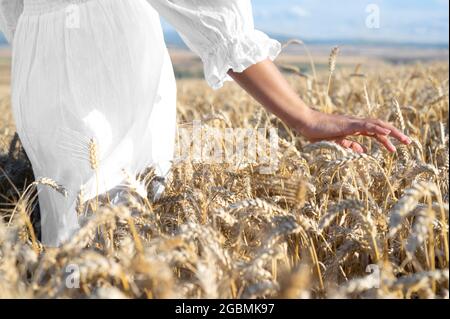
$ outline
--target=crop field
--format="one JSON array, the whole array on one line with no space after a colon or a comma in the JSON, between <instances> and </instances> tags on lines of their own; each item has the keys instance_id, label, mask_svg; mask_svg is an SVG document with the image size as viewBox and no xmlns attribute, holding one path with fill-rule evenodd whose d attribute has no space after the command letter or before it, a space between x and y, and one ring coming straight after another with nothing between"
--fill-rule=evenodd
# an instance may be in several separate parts
<instances>
[{"instance_id":1,"label":"crop field","mask_svg":"<svg viewBox=\"0 0 450 319\"><path fill-rule=\"evenodd\" d=\"M278 135L275 170L262 170L258 161L247 161L245 157L224 163L212 163L196 160L185 160L174 163L164 195L153 203L151 183L156 178L151 168L144 174L127 174L128 195L126 201L113 207L104 194L85 203L80 189L78 208L81 230L60 248L43 247L40 242L39 209L36 193L37 183L61 192L64 186L47 179L34 180L30 164L15 131L10 109L8 59L0 57L0 237L0 298L449 298L449 250L448 237L449 199L448 62L435 60L397 64L380 61L371 65L367 58L355 63L342 52L323 61L324 67L316 67L304 53L301 64L286 56L276 61L300 96L312 107L324 111L379 118L394 124L414 140L410 146L397 145L397 154L388 153L375 142L365 137L354 137L367 148L367 154L356 154L329 142L309 143L267 112L234 83L228 83L222 90L212 91L202 79L183 78L178 81L178 127L188 129L200 120L202 133L210 129L263 128L256 133L266 147L270 144L268 130L275 129Z\"/></svg>"}]
</instances>

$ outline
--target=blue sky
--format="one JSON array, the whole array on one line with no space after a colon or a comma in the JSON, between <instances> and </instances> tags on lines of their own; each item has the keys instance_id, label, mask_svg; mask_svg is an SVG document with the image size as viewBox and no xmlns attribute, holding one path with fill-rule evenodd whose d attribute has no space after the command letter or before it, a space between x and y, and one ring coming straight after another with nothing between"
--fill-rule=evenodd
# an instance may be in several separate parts
<instances>
[{"instance_id":1,"label":"blue sky","mask_svg":"<svg viewBox=\"0 0 450 319\"><path fill-rule=\"evenodd\" d=\"M305 39L358 39L429 43L448 43L449 31L449 0L253 0L255 23L259 29L276 34L299 37ZM366 28L366 21L368 14L366 10L368 4L375 4L379 7L380 28Z\"/></svg>"}]
</instances>

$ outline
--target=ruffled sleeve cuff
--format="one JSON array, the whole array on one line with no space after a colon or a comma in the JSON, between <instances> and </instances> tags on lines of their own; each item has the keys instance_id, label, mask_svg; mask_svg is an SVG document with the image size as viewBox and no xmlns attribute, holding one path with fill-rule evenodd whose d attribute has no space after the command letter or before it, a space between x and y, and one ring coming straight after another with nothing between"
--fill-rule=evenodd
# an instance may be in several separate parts
<instances>
[{"instance_id":1,"label":"ruffled sleeve cuff","mask_svg":"<svg viewBox=\"0 0 450 319\"><path fill-rule=\"evenodd\" d=\"M238 37L229 39L229 40L214 47L210 50L200 55L203 61L204 67L205 78L210 87L216 90L222 87L225 81L232 81L232 78L226 73L231 69L236 72L242 72L249 67L266 59L275 60L281 51L281 44L277 41L268 37L265 33L257 30L242 35Z\"/></svg>"}]
</instances>

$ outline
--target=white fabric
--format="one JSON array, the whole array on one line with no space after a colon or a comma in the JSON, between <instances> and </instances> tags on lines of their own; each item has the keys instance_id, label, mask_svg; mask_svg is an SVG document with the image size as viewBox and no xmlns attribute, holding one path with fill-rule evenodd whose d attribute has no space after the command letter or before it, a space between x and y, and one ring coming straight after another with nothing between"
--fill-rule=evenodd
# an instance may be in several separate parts
<instances>
[{"instance_id":1,"label":"white fabric","mask_svg":"<svg viewBox=\"0 0 450 319\"><path fill-rule=\"evenodd\" d=\"M223 82L231 80L227 73L231 69L240 73L250 66L267 58L273 60L280 53L281 47L280 43L254 28L251 1L247 0L148 0L159 13L170 23L175 27L189 48L200 56L204 64L205 79L213 89L217 89L223 86Z\"/></svg>"},{"instance_id":2,"label":"white fabric","mask_svg":"<svg viewBox=\"0 0 450 319\"><path fill-rule=\"evenodd\" d=\"M24 6L23 0L0 0L0 29L4 34L8 42L12 41L18 19L23 10L23 4Z\"/></svg>"},{"instance_id":3,"label":"white fabric","mask_svg":"<svg viewBox=\"0 0 450 319\"><path fill-rule=\"evenodd\" d=\"M84 201L117 187L124 179L123 169L132 173L139 173L149 166L156 166L157 174L164 177L169 171L174 149L176 117L176 86L172 66L163 37L158 12L174 25L190 48L200 56L204 64L206 78L211 87L218 88L229 78L226 71L232 69L238 72L266 58L274 59L280 50L280 44L254 29L250 1L246 0L71 0L0 0L0 26L13 46L12 85L12 107L18 133L32 164L35 177L50 177L68 190L67 198L45 186L38 186L41 213L42 241L47 246L58 246L72 235L79 227L75 208L79 187L84 184ZM89 161L89 139L94 139L98 146L99 167L96 174Z\"/></svg>"}]
</instances>

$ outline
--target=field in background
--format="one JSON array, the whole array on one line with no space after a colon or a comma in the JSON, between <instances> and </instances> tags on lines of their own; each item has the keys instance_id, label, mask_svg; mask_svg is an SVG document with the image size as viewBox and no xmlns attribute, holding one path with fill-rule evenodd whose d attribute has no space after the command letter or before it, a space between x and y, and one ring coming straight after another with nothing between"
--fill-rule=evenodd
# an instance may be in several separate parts
<instances>
[{"instance_id":1,"label":"field in background","mask_svg":"<svg viewBox=\"0 0 450 319\"><path fill-rule=\"evenodd\" d=\"M359 64L363 64L367 68L375 68L380 65L393 64L412 64L418 62L441 61L447 61L449 56L449 52L448 48L422 48L415 46L388 46L384 47L372 46L345 45L341 47L341 54L339 65L354 67ZM190 51L176 46L169 46L169 48L177 78L203 78L203 72L201 60L194 54ZM278 59L278 64L286 64L293 65L299 68L302 72L311 73L310 61L303 47L298 45L294 45L287 48ZM4 47L0 47L0 97L6 94L8 90L9 76L10 50ZM331 46L327 45L315 45L307 47L314 58L317 69L324 69L328 68L328 59Z\"/></svg>"},{"instance_id":2,"label":"field in background","mask_svg":"<svg viewBox=\"0 0 450 319\"><path fill-rule=\"evenodd\" d=\"M322 110L379 118L394 123L414 139L410 147L398 146L398 153L392 156L367 138L356 138L368 148L368 155L358 155L326 142L309 144L265 111L232 82L219 91L213 91L200 79L201 69L199 60L186 51L174 50L172 54L178 78L178 122L188 128L194 120L203 120L205 131L211 128L276 128L279 133L278 170L271 175L260 174L258 164L248 164L239 166L183 162L175 165L165 194L158 203L150 203L152 172L128 179L128 200L118 207L109 206L107 198L101 197L99 210L90 202L78 205L82 229L70 242L57 249L44 248L39 242L39 217L31 168L14 132L10 114L8 61L7 54L0 53L0 212L4 220L0 225L0 297L187 298L257 298L272 297L297 298L448 298L449 280L448 272L449 258L448 235L449 202L448 67L448 51L366 49L362 52L344 47L338 59L329 97L327 93L329 48L311 47L311 53L317 64L317 79L313 75L309 62L300 49L290 49L276 62L289 72L288 80L307 103ZM76 265L80 280L78 287L70 286L70 265ZM60 191L53 181L35 181Z\"/></svg>"},{"instance_id":3,"label":"field in background","mask_svg":"<svg viewBox=\"0 0 450 319\"><path fill-rule=\"evenodd\" d=\"M339 66L345 66L354 67L358 64L363 64L365 68L376 68L377 66L389 64L397 65L402 64L413 64L417 62L442 61L447 61L449 56L449 49L435 48L421 48L414 46L387 47L346 45L340 48L341 54L339 62ZM175 68L175 72L178 78L201 78L203 74L201 61L192 53L184 49L173 47L170 51ZM311 69L309 59L303 47L299 45L294 45L287 48L277 60L279 64L287 64L297 66L304 72L311 73ZM329 54L332 46L326 45L307 46L314 59L317 69L327 69Z\"/></svg>"}]
</instances>

